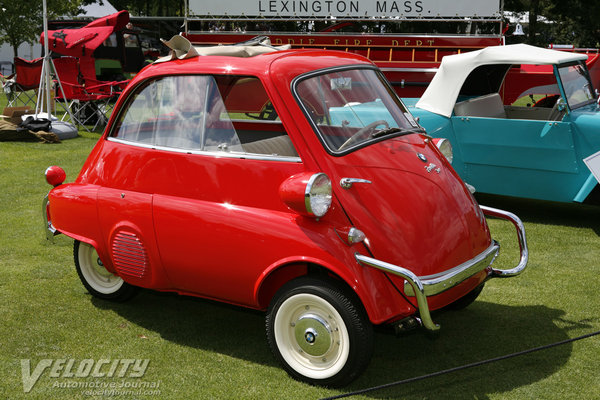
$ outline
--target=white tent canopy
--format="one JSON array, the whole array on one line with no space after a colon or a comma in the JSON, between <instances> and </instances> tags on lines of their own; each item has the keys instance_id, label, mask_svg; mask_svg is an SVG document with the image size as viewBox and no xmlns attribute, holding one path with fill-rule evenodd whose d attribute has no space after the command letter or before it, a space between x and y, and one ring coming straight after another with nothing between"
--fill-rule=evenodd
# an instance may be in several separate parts
<instances>
[{"instance_id":1,"label":"white tent canopy","mask_svg":"<svg viewBox=\"0 0 600 400\"><path fill-rule=\"evenodd\" d=\"M482 65L499 64L519 64L550 65L582 60L587 60L587 55L541 48L524 44L494 46L475 51L443 57L439 69L421 98L416 104L416 107L445 116L450 117L461 88L469 75L474 69Z\"/></svg>"},{"instance_id":2,"label":"white tent canopy","mask_svg":"<svg viewBox=\"0 0 600 400\"><path fill-rule=\"evenodd\" d=\"M113 14L119 11L113 7L107 0L103 0L102 2L99 1L88 5L84 5L81 7L83 11L78 17L91 17L98 18Z\"/></svg>"}]
</instances>

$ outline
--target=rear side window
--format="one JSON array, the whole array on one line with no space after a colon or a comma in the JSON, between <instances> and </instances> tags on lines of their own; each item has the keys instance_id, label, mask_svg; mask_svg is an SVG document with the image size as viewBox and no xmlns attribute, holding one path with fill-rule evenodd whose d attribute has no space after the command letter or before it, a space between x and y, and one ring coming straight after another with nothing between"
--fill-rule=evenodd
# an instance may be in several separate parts
<instances>
[{"instance_id":1,"label":"rear side window","mask_svg":"<svg viewBox=\"0 0 600 400\"><path fill-rule=\"evenodd\" d=\"M252 77L196 75L169 76L147 82L131 96L110 136L124 141L154 147L191 151L212 152L221 152L289 157L297 157L295 150L279 119L259 79Z\"/></svg>"}]
</instances>

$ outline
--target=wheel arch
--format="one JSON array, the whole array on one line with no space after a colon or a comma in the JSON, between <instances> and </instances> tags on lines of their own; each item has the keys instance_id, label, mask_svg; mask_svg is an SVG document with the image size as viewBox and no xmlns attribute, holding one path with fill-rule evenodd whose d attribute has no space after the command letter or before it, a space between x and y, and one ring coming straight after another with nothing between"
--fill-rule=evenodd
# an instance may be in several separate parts
<instances>
[{"instance_id":1,"label":"wheel arch","mask_svg":"<svg viewBox=\"0 0 600 400\"><path fill-rule=\"evenodd\" d=\"M95 249L103 263L106 269L113 273L116 273L114 266L110 257L108 253L104 251L104 248L95 240L89 237L76 234L71 232L59 231L64 235L76 241L82 242L87 244L91 246Z\"/></svg>"},{"instance_id":2,"label":"wheel arch","mask_svg":"<svg viewBox=\"0 0 600 400\"><path fill-rule=\"evenodd\" d=\"M271 301L278 290L289 281L302 276L312 276L345 287L348 293L353 295L355 299L364 310L372 321L375 314L375 307L367 294L362 291L357 279L351 273L342 270L319 260L303 258L304 259L294 259L284 260L271 266L265 270L256 284L254 290L254 295L255 301L260 309L267 309Z\"/></svg>"}]
</instances>

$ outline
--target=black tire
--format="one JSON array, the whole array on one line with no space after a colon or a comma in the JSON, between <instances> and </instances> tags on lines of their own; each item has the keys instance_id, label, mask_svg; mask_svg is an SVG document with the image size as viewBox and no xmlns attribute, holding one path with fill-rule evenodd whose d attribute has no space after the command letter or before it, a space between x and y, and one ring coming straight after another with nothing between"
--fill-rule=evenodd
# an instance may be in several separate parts
<instances>
[{"instance_id":1,"label":"black tire","mask_svg":"<svg viewBox=\"0 0 600 400\"><path fill-rule=\"evenodd\" d=\"M482 291L485 285L483 282L482 284L478 286L470 292L461 298L450 304L445 307L446 309L451 310L461 310L467 307L473 303L478 297Z\"/></svg>"},{"instance_id":2,"label":"black tire","mask_svg":"<svg viewBox=\"0 0 600 400\"><path fill-rule=\"evenodd\" d=\"M277 292L270 304L266 318L266 326L267 340L272 352L291 377L318 386L341 387L356 379L365 369L370 361L373 349L373 329L362 306L356 296L344 287L333 282L306 277L301 277L288 282Z\"/></svg>"},{"instance_id":3,"label":"black tire","mask_svg":"<svg viewBox=\"0 0 600 400\"><path fill-rule=\"evenodd\" d=\"M75 240L73 253L76 270L81 281L90 294L101 299L121 302L129 299L136 294L138 288L125 282L119 277L111 273L105 269L93 246L79 241Z\"/></svg>"}]
</instances>

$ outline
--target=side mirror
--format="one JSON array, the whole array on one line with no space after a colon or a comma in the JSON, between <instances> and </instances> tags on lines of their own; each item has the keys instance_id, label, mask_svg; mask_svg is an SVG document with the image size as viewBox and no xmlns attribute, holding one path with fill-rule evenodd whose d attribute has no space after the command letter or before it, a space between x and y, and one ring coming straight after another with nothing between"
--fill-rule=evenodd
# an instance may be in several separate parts
<instances>
[{"instance_id":1,"label":"side mirror","mask_svg":"<svg viewBox=\"0 0 600 400\"><path fill-rule=\"evenodd\" d=\"M561 97L560 96L557 100L556 105L558 111L563 112L566 110L566 104L565 100Z\"/></svg>"}]
</instances>

